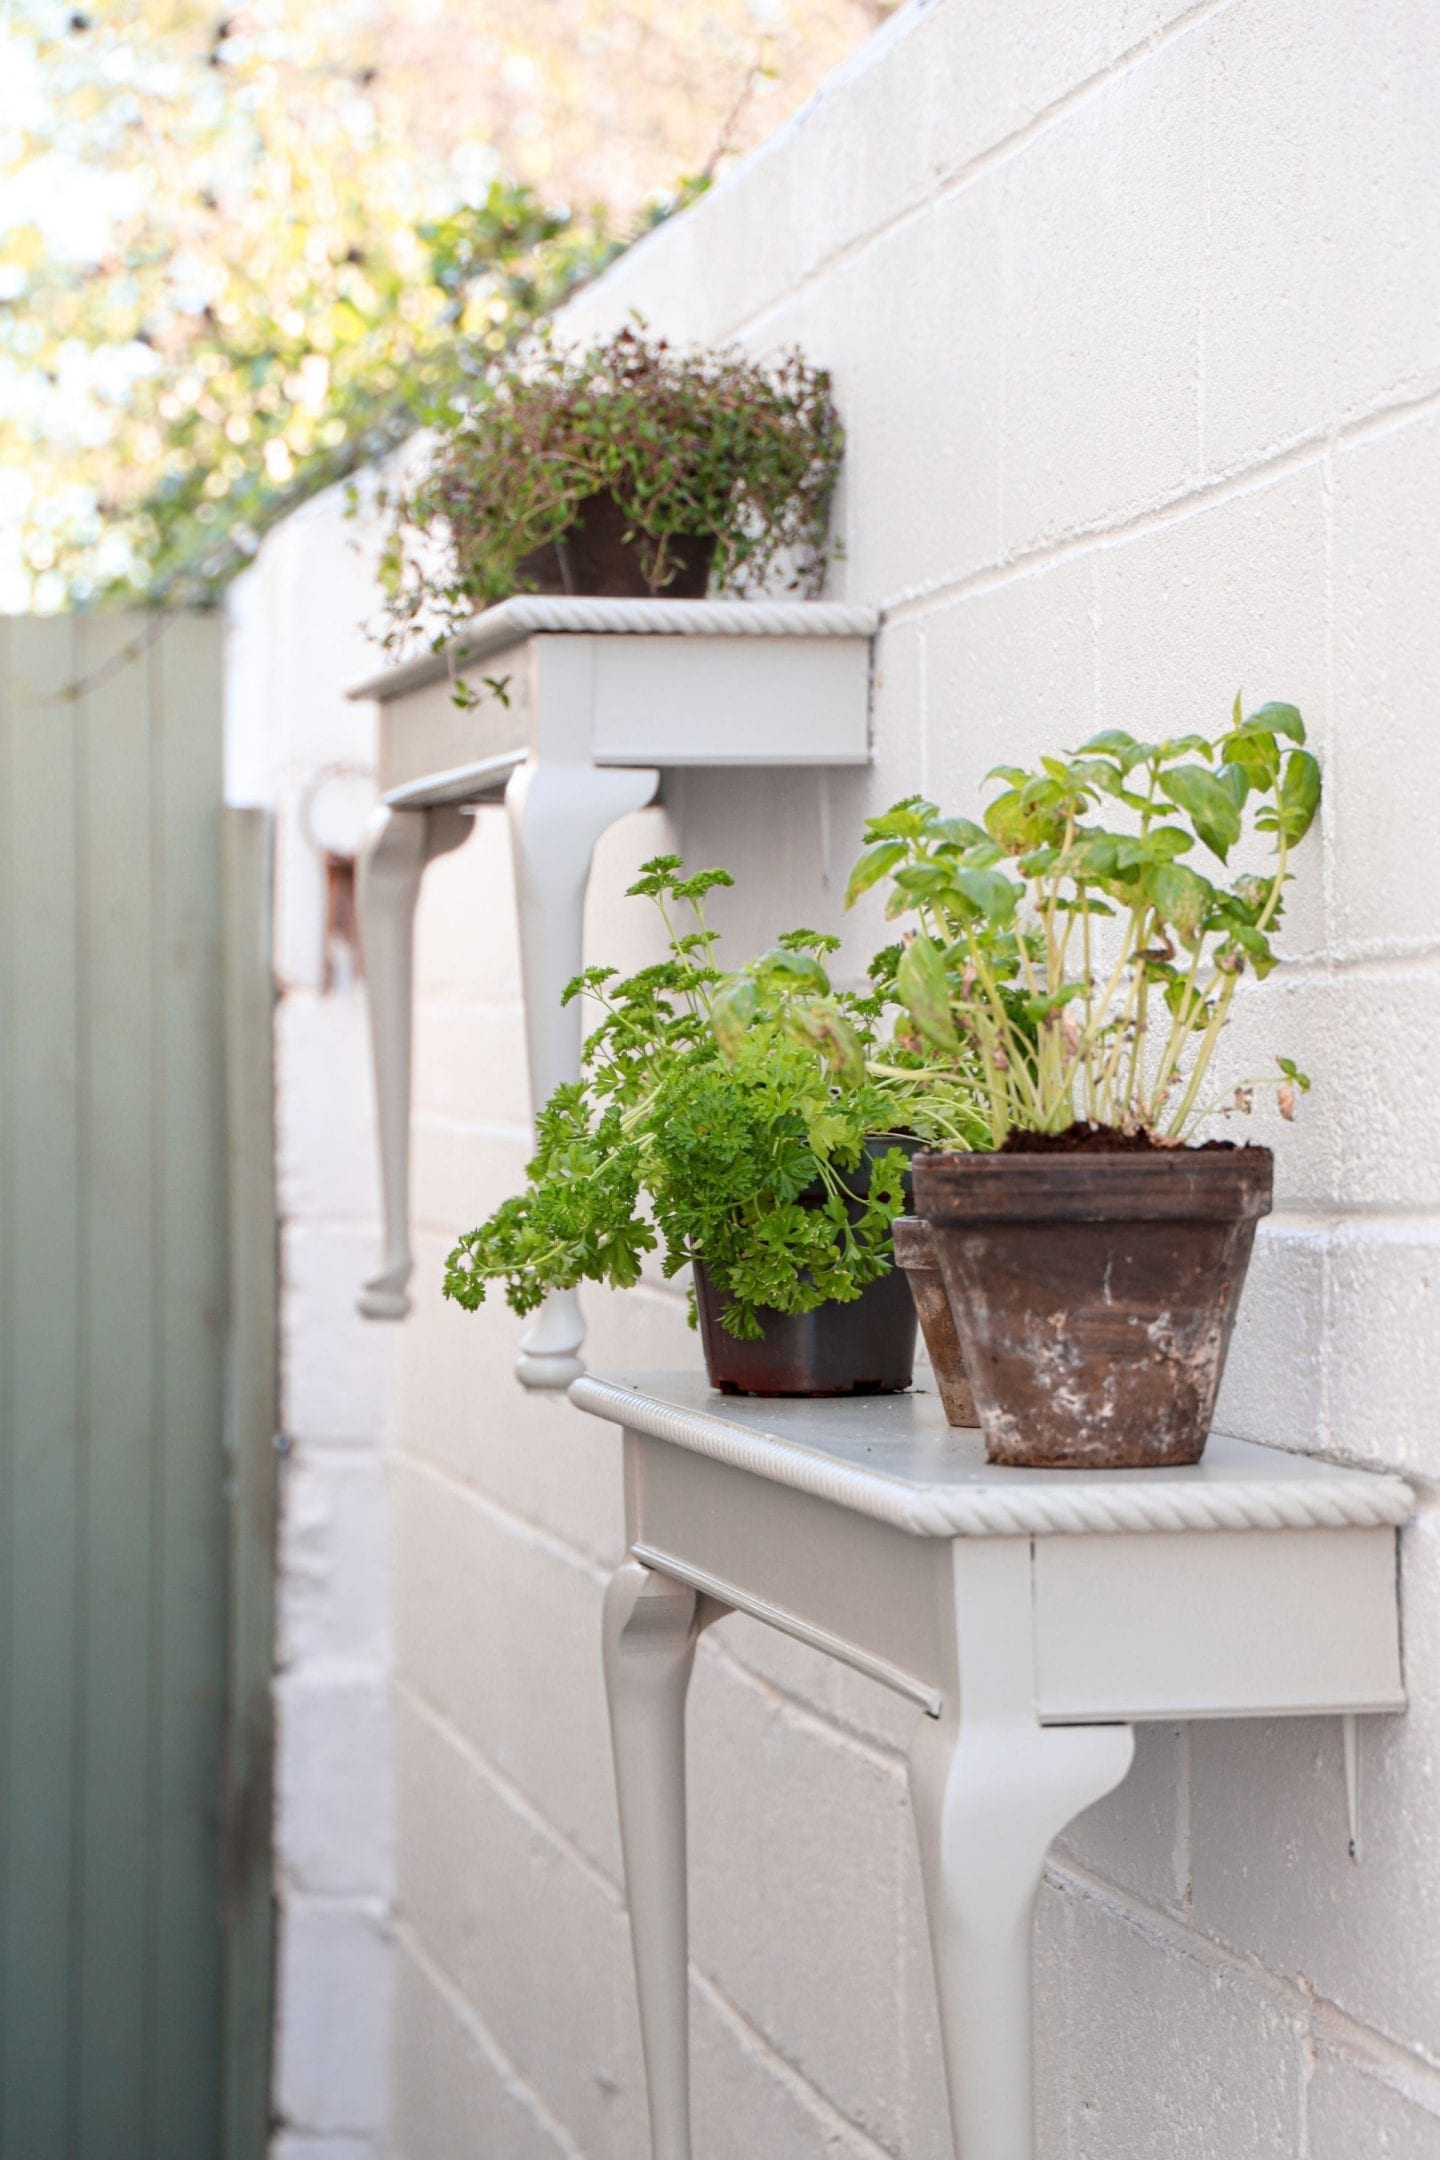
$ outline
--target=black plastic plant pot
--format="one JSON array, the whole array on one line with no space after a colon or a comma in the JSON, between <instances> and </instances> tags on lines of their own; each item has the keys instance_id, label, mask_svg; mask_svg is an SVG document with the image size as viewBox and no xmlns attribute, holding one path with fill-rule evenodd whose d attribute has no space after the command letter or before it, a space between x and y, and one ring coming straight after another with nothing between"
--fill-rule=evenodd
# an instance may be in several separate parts
<instances>
[{"instance_id":1,"label":"black plastic plant pot","mask_svg":"<svg viewBox=\"0 0 1440 2160\"><path fill-rule=\"evenodd\" d=\"M760 1307L762 1339L738 1340L723 1327L720 1316L728 1300L699 1262L694 1267L697 1316L710 1384L721 1392L765 1396L831 1396L903 1392L912 1386L917 1334L916 1310L904 1272L898 1267L864 1288L857 1300L826 1303L807 1314L793 1315ZM865 1143L870 1161L895 1148L912 1157L919 1143L908 1135L876 1134ZM801 1205L819 1207L826 1197L818 1181L799 1196ZM846 1203L852 1222L863 1212L859 1200ZM904 1179L905 1206L913 1205L912 1180Z\"/></svg>"},{"instance_id":2,"label":"black plastic plant pot","mask_svg":"<svg viewBox=\"0 0 1440 2160\"><path fill-rule=\"evenodd\" d=\"M808 1314L795 1315L761 1309L762 1339L739 1340L725 1330L719 1317L727 1301L701 1264L694 1267L697 1314L710 1385L723 1393L762 1396L835 1396L902 1392L912 1385L917 1332L915 1307L905 1273L899 1267L865 1287L857 1300L825 1303Z\"/></svg>"}]
</instances>

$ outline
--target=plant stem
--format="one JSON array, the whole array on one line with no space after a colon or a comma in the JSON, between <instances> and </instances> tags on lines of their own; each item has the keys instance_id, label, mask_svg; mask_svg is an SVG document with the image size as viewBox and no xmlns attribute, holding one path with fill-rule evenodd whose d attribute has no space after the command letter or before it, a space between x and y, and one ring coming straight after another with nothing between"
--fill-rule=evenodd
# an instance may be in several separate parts
<instances>
[{"instance_id":1,"label":"plant stem","mask_svg":"<svg viewBox=\"0 0 1440 2160\"><path fill-rule=\"evenodd\" d=\"M1186 1091L1179 1106L1166 1131L1168 1135L1180 1135L1184 1131L1196 1096L1228 1014L1239 976L1231 974L1218 999L1202 1040Z\"/></svg>"}]
</instances>

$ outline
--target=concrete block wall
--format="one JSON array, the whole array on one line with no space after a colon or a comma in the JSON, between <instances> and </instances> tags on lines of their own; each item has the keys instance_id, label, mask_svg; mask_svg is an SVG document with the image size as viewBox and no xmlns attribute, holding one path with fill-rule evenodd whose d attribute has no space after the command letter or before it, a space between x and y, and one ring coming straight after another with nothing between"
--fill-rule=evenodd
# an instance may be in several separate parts
<instances>
[{"instance_id":1,"label":"concrete block wall","mask_svg":"<svg viewBox=\"0 0 1440 2160\"><path fill-rule=\"evenodd\" d=\"M588 957L633 961L650 941L640 905L617 897L635 860L669 845L742 881L720 911L736 953L796 919L840 926L839 894L864 815L917 786L968 809L989 766L1106 725L1215 729L1236 690L1299 702L1327 768L1325 820L1299 860L1285 968L1242 1004L1233 1057L1248 1073L1289 1050L1317 1082L1294 1129L1256 1120L1279 1154L1278 1211L1264 1230L1221 1408L1228 1431L1433 1480L1440 1467L1440 1155L1430 1086L1440 965L1434 819L1440 746L1440 37L1417 0L938 1L903 11L790 128L569 311L577 336L640 310L664 333L767 349L793 340L831 367L850 435L832 592L881 603L873 772L824 778L691 774L601 846L591 892ZM434 867L422 906L417 1165L420 1306L398 1340L395 1482L399 1856L395 2152L406 2160L637 2160L647 2149L600 1678L600 1592L620 1547L619 1471L611 1432L510 1382L519 1325L499 1306L474 1319L444 1307L436 1286L450 1239L514 1186L526 1149L514 925L504 819L482 811L472 843ZM1347 1858L1339 1731L1326 1723L1147 1730L1128 1784L1079 1823L1051 1868L1038 1929L1043 2160L1436 2160L1440 2153L1440 1546L1428 1510L1402 1547L1410 1714L1365 1729L1363 1858ZM855 1676L733 1618L705 1638L690 1707L697 2147L704 2160L939 2160L948 2152L931 1985L901 1768L910 1712ZM589 1302L596 1367L695 1361L677 1297L660 1285ZM855 966L877 922L844 924Z\"/></svg>"},{"instance_id":2,"label":"concrete block wall","mask_svg":"<svg viewBox=\"0 0 1440 2160\"><path fill-rule=\"evenodd\" d=\"M934 1L899 15L797 121L698 208L639 248L569 314L577 336L638 308L667 333L769 348L794 339L833 368L850 435L833 592L883 603L870 775L690 775L602 844L591 891L589 954L631 964L654 952L644 912L617 897L644 855L673 845L742 879L720 910L737 955L796 919L842 927L857 967L877 925L839 918L839 890L865 814L915 787L968 807L988 766L1100 725L1215 727L1235 687L1301 702L1328 770L1324 825L1300 860L1284 969L1241 1007L1233 1055L1247 1072L1288 1049L1316 1076L1300 1126L1279 1132L1279 1209L1262 1234L1221 1410L1229 1431L1434 1479L1440 1354L1440 1162L1427 1087L1440 954L1433 878L1440 482L1440 42L1420 0ZM417 1061L418 1312L399 1332L361 1326L351 1298L375 1251L371 1110L360 993L320 991L321 876L297 817L304 784L326 763L372 757L371 720L342 691L369 668L370 532L329 496L273 534L231 598L230 795L276 808L286 1453L280 1704L277 2160L639 2160L646 2143L599 1669L599 1595L621 1540L614 1436L510 1380L519 1327L501 1307L470 1320L437 1297L444 1250L520 1177L528 1117L507 841L498 812L431 872L422 906ZM1148 1730L1128 1783L1081 1823L1052 1868L1038 1926L1043 2160L1440 2160L1440 1891L1433 1857L1440 1733L1440 1549L1428 1510L1402 1549L1410 1715L1365 1731L1363 1864L1345 1856L1339 1735L1328 1725ZM701 2160L940 2160L947 2151L931 1984L901 1771L909 1711L862 1680L735 1619L705 1637L691 1703L695 2073ZM594 1364L665 1366L697 1357L675 1294L653 1280L626 1299L590 1298Z\"/></svg>"},{"instance_id":3,"label":"concrete block wall","mask_svg":"<svg viewBox=\"0 0 1440 2160\"><path fill-rule=\"evenodd\" d=\"M278 1929L274 2160L381 2160L388 2148L393 2007L391 1916L394 1874L391 1624L384 1450L391 1412L392 1337L364 1326L354 1311L354 1292L377 1252L377 1185L364 994L342 955L334 987L324 990L325 872L304 831L303 797L316 776L335 764L374 767L374 713L345 701L345 685L374 670L375 655L360 626L374 605L372 524L347 518L340 490L310 503L271 536L228 598L227 790L231 800L265 803L275 814L277 1163L282 1245L282 1429L276 1790Z\"/></svg>"}]
</instances>

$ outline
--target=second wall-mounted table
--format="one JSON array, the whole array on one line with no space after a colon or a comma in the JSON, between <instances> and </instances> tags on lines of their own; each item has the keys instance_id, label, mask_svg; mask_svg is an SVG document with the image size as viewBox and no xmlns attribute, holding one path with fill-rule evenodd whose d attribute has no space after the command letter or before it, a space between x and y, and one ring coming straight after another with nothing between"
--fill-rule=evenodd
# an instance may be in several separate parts
<instances>
[{"instance_id":1,"label":"second wall-mounted table","mask_svg":"<svg viewBox=\"0 0 1440 2160\"><path fill-rule=\"evenodd\" d=\"M986 1464L980 1433L950 1429L936 1399L920 1395L792 1402L723 1397L692 1373L580 1379L571 1399L624 1432L627 1553L605 1600L605 1652L655 2160L690 2160L684 1748L685 1696L698 1632L728 1612L743 1612L863 1671L917 1706L909 1767L939 1999L956 2160L1033 2160L1031 1916L1051 1840L1127 1774L1136 1722L1335 1714L1345 1718L1352 1764L1358 1715L1403 1709L1395 1536L1415 1505L1405 1482L1217 1437L1196 1467L1112 1472L1009 1469Z\"/></svg>"},{"instance_id":2,"label":"second wall-mounted table","mask_svg":"<svg viewBox=\"0 0 1440 2160\"><path fill-rule=\"evenodd\" d=\"M816 602L616 600L521 596L486 611L441 654L429 653L387 669L349 693L379 706L381 803L359 858L358 905L369 992L385 1234L381 1267L360 1293L360 1310L372 1319L401 1319L410 1307L409 1159L414 915L425 867L468 837L477 805L504 801L512 829L532 1105L538 1108L558 1085L579 1076L581 1006L561 1007L563 987L582 967L583 906L594 845L611 823L654 800L665 768L854 767L868 763L870 659L879 617L873 608ZM580 1373L584 1328L576 1295L567 1291L550 1297L526 1335L517 1371L529 1387L565 1387Z\"/></svg>"}]
</instances>

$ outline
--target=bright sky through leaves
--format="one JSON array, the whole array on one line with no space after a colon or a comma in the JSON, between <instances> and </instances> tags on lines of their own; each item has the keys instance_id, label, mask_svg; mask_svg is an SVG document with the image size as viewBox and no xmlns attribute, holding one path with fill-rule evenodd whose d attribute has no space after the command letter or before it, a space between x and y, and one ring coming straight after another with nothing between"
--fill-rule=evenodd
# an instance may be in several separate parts
<instances>
[{"instance_id":1,"label":"bright sky through leaves","mask_svg":"<svg viewBox=\"0 0 1440 2160\"><path fill-rule=\"evenodd\" d=\"M478 362L682 183L763 138L891 11L891 0L259 0L228 10L187 0L98 0L91 6L0 0L0 609L49 608L112 590L184 593L235 564L288 497L326 483L462 388Z\"/></svg>"}]
</instances>

